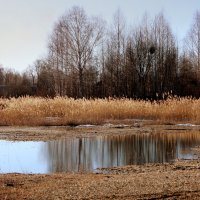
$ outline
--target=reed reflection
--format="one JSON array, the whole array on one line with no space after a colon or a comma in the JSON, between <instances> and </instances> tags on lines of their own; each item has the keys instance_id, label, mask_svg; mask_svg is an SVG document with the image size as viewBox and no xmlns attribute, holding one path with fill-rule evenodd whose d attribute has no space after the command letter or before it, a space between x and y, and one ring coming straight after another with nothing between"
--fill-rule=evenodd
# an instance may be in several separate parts
<instances>
[{"instance_id":1,"label":"reed reflection","mask_svg":"<svg viewBox=\"0 0 200 200\"><path fill-rule=\"evenodd\" d=\"M156 163L169 162L177 158L183 158L188 156L192 156L190 148L200 144L200 134L197 132L182 132L184 133L170 134L162 134L164 133L145 135L146 134L136 135L112 136L103 137L87 138L78 138L70 140L68 139L57 141L48 142L45 147L45 156L48 160L49 172L75 171L91 171L99 167L108 167L128 165L133 164Z\"/></svg>"}]
</instances>

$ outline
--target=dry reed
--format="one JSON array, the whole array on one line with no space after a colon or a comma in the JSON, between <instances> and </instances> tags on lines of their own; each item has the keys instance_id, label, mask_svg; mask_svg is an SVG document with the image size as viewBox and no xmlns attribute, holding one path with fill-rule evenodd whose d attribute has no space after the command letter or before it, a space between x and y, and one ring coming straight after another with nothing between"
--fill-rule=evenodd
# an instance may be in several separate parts
<instances>
[{"instance_id":1,"label":"dry reed","mask_svg":"<svg viewBox=\"0 0 200 200\"><path fill-rule=\"evenodd\" d=\"M168 98L166 101L154 102L138 100L132 100L124 98L122 99L95 99L91 100L81 99L76 100L72 98L57 97L53 99L47 98L20 97L22 98L0 99L0 125L57 125L80 124L101 124L107 120L120 119L144 119L159 120L163 122L172 122L183 121L187 122L200 123L200 100L196 100L191 98Z\"/></svg>"}]
</instances>

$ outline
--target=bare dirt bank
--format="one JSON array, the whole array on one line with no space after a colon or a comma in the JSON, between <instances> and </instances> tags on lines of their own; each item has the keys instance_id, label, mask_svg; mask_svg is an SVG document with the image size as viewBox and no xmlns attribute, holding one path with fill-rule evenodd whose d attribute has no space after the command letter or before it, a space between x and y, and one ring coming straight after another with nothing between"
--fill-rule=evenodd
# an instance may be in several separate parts
<instances>
[{"instance_id":1,"label":"bare dirt bank","mask_svg":"<svg viewBox=\"0 0 200 200\"><path fill-rule=\"evenodd\" d=\"M100 174L84 173L73 174L67 173L63 173L47 175L42 175L6 174L0 175L0 199L77 199L200 199L200 165L199 161L179 161L173 164L152 165L138 166L129 166L107 170L103 170Z\"/></svg>"},{"instance_id":2,"label":"bare dirt bank","mask_svg":"<svg viewBox=\"0 0 200 200\"><path fill-rule=\"evenodd\" d=\"M200 199L200 159L195 160L180 160L172 163L160 164L136 165L102 169L97 173L59 173L44 175L46 174L0 174L0 199L74 199ZM103 126L93 126L65 127L0 127L0 139L34 141L43 141L59 139L69 137L89 137L106 135L127 134L150 134L158 132L171 132L175 133L181 131L196 131L200 133L200 130L198 126L155 125L151 124L134 123L130 123L125 125L116 125L107 124ZM199 156L199 147L197 147L196 151Z\"/></svg>"}]
</instances>

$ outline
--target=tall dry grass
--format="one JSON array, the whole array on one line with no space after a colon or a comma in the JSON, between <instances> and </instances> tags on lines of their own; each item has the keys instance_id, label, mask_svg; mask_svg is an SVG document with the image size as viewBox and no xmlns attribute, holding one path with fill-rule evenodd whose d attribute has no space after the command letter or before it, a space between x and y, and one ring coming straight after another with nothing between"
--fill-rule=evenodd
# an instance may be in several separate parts
<instances>
[{"instance_id":1,"label":"tall dry grass","mask_svg":"<svg viewBox=\"0 0 200 200\"><path fill-rule=\"evenodd\" d=\"M196 100L189 98L169 98L165 101L157 102L144 101L140 100L120 99L96 99L92 100L78 99L76 100L71 98L57 97L53 99L45 98L21 97L23 98L0 99L0 125L56 125L79 124L84 124L88 123L95 124L102 124L105 120L120 119L146 119L159 120L163 122L183 121L196 123L200 123L200 100Z\"/></svg>"}]
</instances>

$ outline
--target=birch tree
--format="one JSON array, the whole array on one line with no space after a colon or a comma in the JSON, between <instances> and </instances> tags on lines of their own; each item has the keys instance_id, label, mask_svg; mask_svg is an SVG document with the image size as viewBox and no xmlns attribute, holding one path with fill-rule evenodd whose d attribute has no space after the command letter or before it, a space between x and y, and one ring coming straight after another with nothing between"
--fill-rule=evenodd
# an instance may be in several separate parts
<instances>
[{"instance_id":1,"label":"birch tree","mask_svg":"<svg viewBox=\"0 0 200 200\"><path fill-rule=\"evenodd\" d=\"M54 36L52 42L50 46L51 51L55 56L56 63L58 69L58 65L61 65L63 70L64 69L69 72L74 70L78 75L79 94L78 95L79 97L83 97L85 88L84 75L84 71L90 67L91 67L94 56L97 51L97 48L100 43L103 36L104 25L103 21L99 18L95 17L88 17L83 9L79 7L74 7L67 12L61 17L54 30Z\"/></svg>"}]
</instances>

